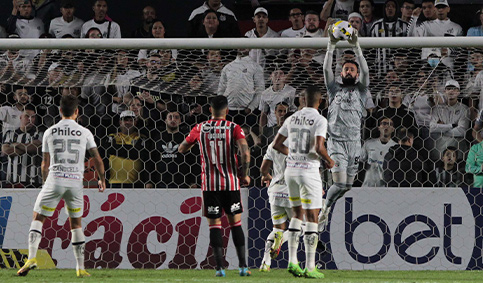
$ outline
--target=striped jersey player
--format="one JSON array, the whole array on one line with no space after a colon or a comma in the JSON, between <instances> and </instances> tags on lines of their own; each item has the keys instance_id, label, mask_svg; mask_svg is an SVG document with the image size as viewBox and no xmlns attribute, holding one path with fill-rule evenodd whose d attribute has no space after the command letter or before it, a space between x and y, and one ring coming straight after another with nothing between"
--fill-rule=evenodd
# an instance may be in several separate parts
<instances>
[{"instance_id":1,"label":"striped jersey player","mask_svg":"<svg viewBox=\"0 0 483 283\"><path fill-rule=\"evenodd\" d=\"M240 126L225 119L228 112L228 99L221 95L212 98L210 102L210 110L212 114L212 118L195 126L177 150L181 153L185 153L198 141L200 147L202 168L202 183L204 214L208 221L210 229L210 243L216 260L216 276L225 278L225 272L223 268L223 247L221 227L221 218L223 210L227 216L230 226L239 261L239 276L247 276L251 275L246 263L244 234L241 225L241 215L243 208L241 201L240 186L247 186L250 182L249 172L250 152L243 131ZM238 162L236 148L240 152L241 160L241 171L238 173Z\"/></svg>"}]
</instances>

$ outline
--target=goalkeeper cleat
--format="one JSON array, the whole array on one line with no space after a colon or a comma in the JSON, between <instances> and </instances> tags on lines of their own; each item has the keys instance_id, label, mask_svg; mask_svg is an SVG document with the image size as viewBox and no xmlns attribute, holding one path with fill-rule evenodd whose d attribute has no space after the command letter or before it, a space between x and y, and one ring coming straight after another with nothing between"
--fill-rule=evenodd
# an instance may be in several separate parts
<instances>
[{"instance_id":1,"label":"goalkeeper cleat","mask_svg":"<svg viewBox=\"0 0 483 283\"><path fill-rule=\"evenodd\" d=\"M30 270L37 268L37 261L34 257L33 259L27 260L27 261L22 268L18 270L17 275L20 276L26 276Z\"/></svg>"},{"instance_id":2,"label":"goalkeeper cleat","mask_svg":"<svg viewBox=\"0 0 483 283\"><path fill-rule=\"evenodd\" d=\"M283 232L275 232L274 238L274 242L272 246L270 251L270 255L272 259L276 259L278 256L280 252L281 247L283 242Z\"/></svg>"},{"instance_id":3,"label":"goalkeeper cleat","mask_svg":"<svg viewBox=\"0 0 483 283\"><path fill-rule=\"evenodd\" d=\"M304 271L300 268L299 264L289 263L288 268L288 272L292 274L293 276L298 277L302 277L304 275Z\"/></svg>"},{"instance_id":4,"label":"goalkeeper cleat","mask_svg":"<svg viewBox=\"0 0 483 283\"><path fill-rule=\"evenodd\" d=\"M239 270L239 275L242 276L251 276L251 271L246 267L240 267Z\"/></svg>"},{"instance_id":5,"label":"goalkeeper cleat","mask_svg":"<svg viewBox=\"0 0 483 283\"><path fill-rule=\"evenodd\" d=\"M325 278L325 276L322 272L318 271L315 267L315 269L309 272L306 268L304 271L304 277L306 278L317 279L321 279Z\"/></svg>"},{"instance_id":6,"label":"goalkeeper cleat","mask_svg":"<svg viewBox=\"0 0 483 283\"><path fill-rule=\"evenodd\" d=\"M91 276L86 270L82 269L78 270L77 271L77 277L81 278L84 277L89 277Z\"/></svg>"},{"instance_id":7,"label":"goalkeeper cleat","mask_svg":"<svg viewBox=\"0 0 483 283\"><path fill-rule=\"evenodd\" d=\"M219 269L221 270L216 270L215 277L226 277L225 270L223 269Z\"/></svg>"},{"instance_id":8,"label":"goalkeeper cleat","mask_svg":"<svg viewBox=\"0 0 483 283\"><path fill-rule=\"evenodd\" d=\"M270 272L270 266L268 265L264 262L263 262L259 270L261 272Z\"/></svg>"}]
</instances>

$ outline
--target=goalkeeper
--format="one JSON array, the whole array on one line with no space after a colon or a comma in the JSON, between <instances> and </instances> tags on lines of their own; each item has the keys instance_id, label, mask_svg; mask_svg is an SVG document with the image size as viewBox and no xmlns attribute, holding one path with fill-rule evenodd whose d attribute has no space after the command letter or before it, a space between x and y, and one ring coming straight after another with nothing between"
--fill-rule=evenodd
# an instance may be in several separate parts
<instances>
[{"instance_id":1,"label":"goalkeeper","mask_svg":"<svg viewBox=\"0 0 483 283\"><path fill-rule=\"evenodd\" d=\"M331 170L332 174L333 184L328 190L326 196L326 200L319 215L319 231L324 228L328 220L328 214L332 205L348 191L351 189L358 169L358 165L361 149L361 126L364 110L364 103L369 92L368 88L369 82L369 73L368 66L358 42L358 34L356 29L347 41L354 46L354 51L360 63L360 67L356 61L349 60L342 63L342 70L340 75L342 82L337 81L332 70L333 53L338 40L332 35L332 28L329 28L329 35L330 39L323 67L325 83L327 88L329 102L328 115L328 128L329 138L327 144L329 156L335 161L335 165Z\"/></svg>"}]
</instances>

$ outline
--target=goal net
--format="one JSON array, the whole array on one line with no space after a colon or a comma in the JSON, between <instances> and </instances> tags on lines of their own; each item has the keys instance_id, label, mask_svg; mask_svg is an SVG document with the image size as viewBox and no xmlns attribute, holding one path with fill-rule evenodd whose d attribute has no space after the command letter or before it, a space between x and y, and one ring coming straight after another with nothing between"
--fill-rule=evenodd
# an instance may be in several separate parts
<instances>
[{"instance_id":1,"label":"goal net","mask_svg":"<svg viewBox=\"0 0 483 283\"><path fill-rule=\"evenodd\" d=\"M112 191L100 196L89 190L85 198L86 263L88 268L212 268L214 263L209 246L208 230L201 217L202 206L199 189L202 180L197 146L187 154L178 154L178 147L195 124L209 119L209 98L220 93L229 97L229 118L241 125L246 134L252 158L250 172L254 189L243 190L244 220L251 267L259 266L263 254L264 242L272 227L266 188L261 189L260 168L266 148L273 140L286 114L302 108L304 89L311 85L319 86L325 99L318 110L327 117L329 102L322 72L328 39L242 39L93 40L89 39L41 40L0 39L0 95L3 145L41 141L43 131L60 120L58 109L61 96L70 93L78 96L80 101L79 123L93 132L107 171L107 179ZM362 152L355 184L355 189L337 203L332 214L332 228L320 235L325 251L318 255L320 267L355 269L462 269L479 266L478 260L472 255L473 245L461 244L466 257L451 250L451 242L462 243L482 236L471 230L480 224L472 215L478 195L466 188L479 183L482 161L469 150L481 140L479 111L483 106L481 97L483 77L483 44L479 39L455 38L399 38L377 39L360 38L361 46L369 66L371 96L364 102L365 114L362 120ZM38 191L17 188L41 188L40 168L41 150L34 152L2 155L0 225L0 248L10 249L11 257L22 260L30 214ZM58 267L71 267L70 234L61 203L52 221L48 222L41 248L46 249ZM338 81L344 61L359 61L348 42L340 42L334 56L332 68ZM85 188L97 188L93 162L87 158L84 182ZM37 118L30 125L20 118L25 105L32 105ZM228 248L226 258L232 268L237 266L234 248ZM271 265L285 267L288 253L282 252L280 258ZM325 190L331 183L330 172L321 169ZM27 136L14 132L21 123L27 123ZM224 244L230 246L229 229L225 229ZM402 151L389 151L400 142L405 144ZM453 239L447 225L462 225L453 229ZM382 232L369 233L377 226ZM429 199L434 202L434 207L428 208ZM360 205L372 208L357 210ZM359 227L355 236L347 237Z\"/></svg>"}]
</instances>

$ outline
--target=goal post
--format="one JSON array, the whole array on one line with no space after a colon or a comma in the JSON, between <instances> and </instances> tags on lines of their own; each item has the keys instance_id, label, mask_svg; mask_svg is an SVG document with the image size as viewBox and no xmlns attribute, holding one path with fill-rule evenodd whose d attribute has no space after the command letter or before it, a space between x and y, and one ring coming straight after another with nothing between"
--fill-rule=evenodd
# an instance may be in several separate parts
<instances>
[{"instance_id":1,"label":"goal post","mask_svg":"<svg viewBox=\"0 0 483 283\"><path fill-rule=\"evenodd\" d=\"M61 96L70 93L78 96L81 102L79 123L91 130L106 165L111 190L100 196L94 192L97 185L92 160L86 160L84 184L87 189L85 199L86 266L90 268L212 268L214 263L209 246L209 232L202 215L200 166L197 146L187 155L178 154L178 147L194 125L210 118L209 99L217 94L242 93L254 96L249 100L230 101L238 113L230 116L241 124L246 134L252 157L250 168L251 187L243 190L244 224L250 268L260 266L266 237L272 229L267 192L260 184L260 168L266 148L277 132L283 113L295 111L303 106L303 90L310 85L317 85L325 97L319 111L326 117L329 103L323 75L323 65L328 38L220 39L169 38L165 39L0 39L0 107L16 107L21 92L26 93L37 112L36 139L41 138L41 132L59 120L58 106ZM481 174L471 169L480 166L475 159L467 170L469 151L483 135L473 130L483 103L483 37L363 38L359 41L370 70L370 98L363 102L366 112L361 122L363 152L354 189L338 201L333 210L329 229L319 236L327 251L318 253L317 260L320 268L397 270L420 269L481 269L483 221L480 217L482 194L471 188ZM23 157L3 156L0 195L0 247L3 253L16 254L20 263L24 257L32 207L41 184L40 173L27 180L15 179L23 173L20 160L30 160L39 166L40 155ZM49 253L58 267L67 268L73 265L69 237L63 205L56 208L56 218L48 224L41 247ZM390 147L398 143L396 131L408 127L413 134L414 159L402 157L399 168L384 166L384 158ZM337 43L332 69L339 78L344 60L358 60L347 41ZM236 268L236 257L229 230L223 232L229 267ZM137 134L131 139L124 132L123 115L134 115ZM271 268L286 267L289 252L283 251ZM224 77L224 68L235 62L239 77ZM330 172L321 170L325 190L331 183ZM12 143L4 128L9 121L3 120L2 143ZM252 57L251 61L237 60L237 55ZM249 80L243 75L250 72L257 78ZM451 95L457 96L456 104L450 103ZM390 181L394 188L383 187Z\"/></svg>"}]
</instances>

